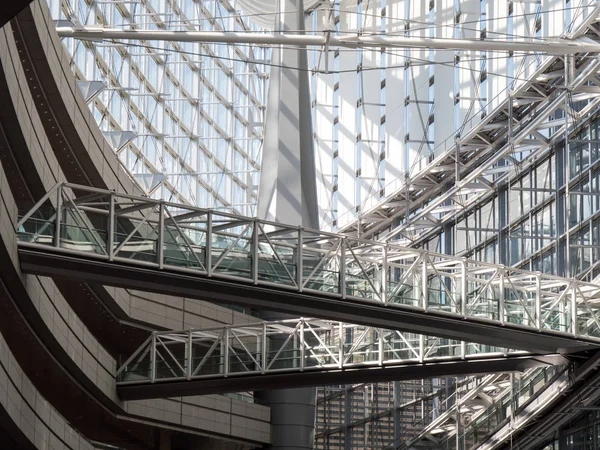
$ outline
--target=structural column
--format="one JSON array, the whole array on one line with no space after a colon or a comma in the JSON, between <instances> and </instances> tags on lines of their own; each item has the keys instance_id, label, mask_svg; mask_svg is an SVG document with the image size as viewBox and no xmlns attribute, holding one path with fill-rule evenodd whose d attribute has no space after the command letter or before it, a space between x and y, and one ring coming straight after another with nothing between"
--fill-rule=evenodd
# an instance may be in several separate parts
<instances>
[{"instance_id":1,"label":"structural column","mask_svg":"<svg viewBox=\"0 0 600 450\"><path fill-rule=\"evenodd\" d=\"M273 65L271 71L266 115L258 208L259 218L315 229L319 229L315 166L312 130L311 101L308 76L308 61L306 47L291 48L273 47ZM314 431L316 400L316 388L299 388L295 389L274 390L257 393L256 397L271 407L272 449L312 449L314 444ZM303 32L305 28L303 0L279 0L278 22L274 25L277 32ZM280 313L260 312L265 320L275 320L291 317Z\"/></svg>"}]
</instances>

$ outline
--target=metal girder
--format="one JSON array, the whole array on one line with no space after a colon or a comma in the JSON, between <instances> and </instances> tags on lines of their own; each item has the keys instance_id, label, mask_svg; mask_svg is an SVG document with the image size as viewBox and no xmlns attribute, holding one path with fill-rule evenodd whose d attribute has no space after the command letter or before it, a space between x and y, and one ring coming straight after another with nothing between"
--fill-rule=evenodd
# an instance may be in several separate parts
<instances>
[{"instance_id":1,"label":"metal girder","mask_svg":"<svg viewBox=\"0 0 600 450\"><path fill-rule=\"evenodd\" d=\"M43 275L85 280L218 302L280 311L303 316L317 316L323 318L544 353L573 352L600 345L600 286L593 284L408 248L382 242L356 239L343 235L296 227L225 213L71 184L59 184L17 223L21 266L24 271Z\"/></svg>"},{"instance_id":2,"label":"metal girder","mask_svg":"<svg viewBox=\"0 0 600 450\"><path fill-rule=\"evenodd\" d=\"M329 33L321 35L307 35L291 33L266 33L211 31L178 31L133 29L129 30L92 27L57 27L58 36L95 41L119 39L134 40L223 43L238 44L306 46L360 48L374 47L381 48L419 48L461 50L492 51L540 52L560 55L600 51L600 43L594 41L567 37L535 41L531 40L471 39L458 39L373 35L351 36L342 36Z\"/></svg>"},{"instance_id":3,"label":"metal girder","mask_svg":"<svg viewBox=\"0 0 600 450\"><path fill-rule=\"evenodd\" d=\"M583 110L573 111L569 100L579 93L589 93L591 89L595 89L596 75L600 63L598 52L575 55L576 66L571 79L563 59L557 56L547 58L529 80L518 84L497 107L453 143L422 170L404 179L398 179L386 187L387 195L373 206L361 212L357 218L339 228L340 232L367 238L379 234L383 240L399 239L404 244L415 245L439 231L443 225L479 201L525 166L540 156L571 129L565 118L554 120L555 113L561 109L565 116L580 117L600 105L600 98L592 94ZM574 34L580 36L589 33L598 17L596 9ZM428 226L420 225L416 228L414 223L432 213L438 220ZM427 188L417 188L422 180L435 180L435 184ZM460 179L456 178L455 167L460 153ZM438 209L446 206L457 207L449 212ZM401 224L386 232L400 220ZM515 153L520 155L517 161L514 157ZM398 207L390 206L395 204L403 205ZM370 217L377 217L376 222Z\"/></svg>"},{"instance_id":4,"label":"metal girder","mask_svg":"<svg viewBox=\"0 0 600 450\"><path fill-rule=\"evenodd\" d=\"M569 361L561 355L535 355L461 342L377 328L313 319L302 318L259 323L177 331L155 332L133 353L117 371L117 389L123 399L131 399L216 393L342 383L386 381L492 372L522 371L533 367L565 364Z\"/></svg>"}]
</instances>

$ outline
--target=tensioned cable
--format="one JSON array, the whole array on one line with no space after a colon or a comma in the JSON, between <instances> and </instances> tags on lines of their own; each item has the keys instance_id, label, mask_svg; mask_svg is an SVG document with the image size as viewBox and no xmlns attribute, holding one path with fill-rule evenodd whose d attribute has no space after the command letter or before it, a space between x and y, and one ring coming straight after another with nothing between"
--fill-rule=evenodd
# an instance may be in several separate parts
<instances>
[{"instance_id":1,"label":"tensioned cable","mask_svg":"<svg viewBox=\"0 0 600 450\"><path fill-rule=\"evenodd\" d=\"M376 67L378 68L373 68L376 69L384 69L384 67ZM391 65L390 68L392 67Z\"/></svg>"},{"instance_id":2,"label":"tensioned cable","mask_svg":"<svg viewBox=\"0 0 600 450\"><path fill-rule=\"evenodd\" d=\"M363 17L384 18L390 22L390 26L396 22L406 24L414 23L424 25L426 27L410 29L409 33L413 31L420 31L434 27L449 27L454 28L454 25L438 24L434 22L414 20L415 19L395 19L388 16L373 14L362 13ZM213 22L220 18L223 23L224 19L239 18L267 15L274 15L278 13L266 13L264 14L241 14L230 16L224 16L199 19L161 20L161 24L187 24L191 26L197 22L206 21ZM576 17L570 22L573 23L578 16L583 13L583 10L588 9L591 5L582 5L570 8L558 8L546 11L541 11L541 5L539 5L540 15L545 14L552 14L562 11L576 11ZM483 19L485 23L497 21L531 16L534 13L526 13L522 14L514 14L503 16ZM481 30L464 27L465 24L475 24L480 25L483 20L478 20L461 22L460 24L464 29L469 31L480 32ZM503 33L487 30L488 34L502 35L509 37L524 38L528 36L523 36L512 33ZM340 13L349 14L358 14L358 11L346 10L339 10ZM387 35L394 36L396 33L375 33L367 35ZM289 33L297 32L305 34L305 30L288 30ZM338 31L338 33L343 33L356 34L354 31ZM131 26L131 24L126 23L119 25L114 25L124 27ZM222 30L225 32L241 32L238 30ZM318 34L325 30L314 30ZM542 41L548 39L542 37L538 39ZM400 31L399 34L404 34L406 31ZM318 8L319 11L324 11L325 9ZM261 33L261 30L252 31Z\"/></svg>"},{"instance_id":3,"label":"tensioned cable","mask_svg":"<svg viewBox=\"0 0 600 450\"><path fill-rule=\"evenodd\" d=\"M295 70L321 74L325 75L335 73L339 74L346 73L356 73L356 69L352 69L332 71L327 72L323 70L309 69L285 65L281 65L260 61L248 61L254 63L254 64ZM143 44L127 43L112 39L106 41L125 46L130 46L149 49L160 50L164 50L149 45ZM392 65L388 66L378 66L364 67L360 70L364 71L399 68L405 68L405 65ZM414 57L410 57L409 59L416 60L428 65L444 65L454 67L454 63L437 62ZM532 81L526 78L512 77L508 75L487 71L488 74L506 78L514 79L523 82ZM208 57L221 60L230 61L238 61L237 59L214 55ZM179 53L184 54L198 56L207 56L200 53L185 51L179 51Z\"/></svg>"},{"instance_id":4,"label":"tensioned cable","mask_svg":"<svg viewBox=\"0 0 600 450\"><path fill-rule=\"evenodd\" d=\"M125 44L123 45L136 46L141 46L138 44L131 44L127 43L129 44ZM377 70L381 69L381 67L378 67L374 69L378 69ZM143 47L147 47L149 46L140 45ZM452 67L454 67L454 63L452 63ZM387 67L389 68L393 67L391 66ZM506 76L502 74L501 76ZM405 67L403 66L398 66L401 67ZM188 53L190 52L186 52L184 53ZM438 62L437 62L438 64L440 63ZM492 74L491 72L490 74ZM509 78L511 77L509 77L507 76Z\"/></svg>"}]
</instances>

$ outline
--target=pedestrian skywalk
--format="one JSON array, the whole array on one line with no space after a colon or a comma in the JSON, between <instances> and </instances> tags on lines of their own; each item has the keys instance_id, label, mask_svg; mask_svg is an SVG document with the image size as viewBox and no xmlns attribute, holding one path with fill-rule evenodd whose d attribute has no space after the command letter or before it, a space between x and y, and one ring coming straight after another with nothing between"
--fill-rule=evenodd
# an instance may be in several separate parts
<instances>
[{"instance_id":1,"label":"pedestrian skywalk","mask_svg":"<svg viewBox=\"0 0 600 450\"><path fill-rule=\"evenodd\" d=\"M356 238L156 200L70 184L58 184L29 211L23 211L17 226L21 266L24 271L49 276L100 282L106 284L186 296L211 301L286 312L291 314L436 336L539 353L568 353L596 347L600 344L600 286L593 284L402 247L387 243Z\"/></svg>"},{"instance_id":2,"label":"pedestrian skywalk","mask_svg":"<svg viewBox=\"0 0 600 450\"><path fill-rule=\"evenodd\" d=\"M128 358L118 371L118 391L122 399L133 399L266 389L367 381L385 381L494 372L524 371L535 367L567 364L568 360L560 355L534 355L519 351L389 330L314 319L303 318L191 330L155 332Z\"/></svg>"}]
</instances>

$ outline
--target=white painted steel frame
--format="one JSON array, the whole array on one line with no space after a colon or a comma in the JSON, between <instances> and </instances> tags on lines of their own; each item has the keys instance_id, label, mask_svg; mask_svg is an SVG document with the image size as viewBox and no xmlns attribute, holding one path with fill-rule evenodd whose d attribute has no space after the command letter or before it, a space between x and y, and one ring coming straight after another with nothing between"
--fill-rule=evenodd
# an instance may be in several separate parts
<instances>
[{"instance_id":1,"label":"white painted steel frame","mask_svg":"<svg viewBox=\"0 0 600 450\"><path fill-rule=\"evenodd\" d=\"M454 404L435 420L430 421L419 435L402 443L397 450L405 450L433 445L446 448L481 448L492 449L502 445L513 434L536 418L536 414L545 409L552 401L561 396L573 381L568 367L564 366L530 369L517 377L510 373L488 375L476 388L462 396L457 396ZM456 419L460 417L460 424ZM496 434L490 435L494 430ZM528 404L526 408L521 407Z\"/></svg>"},{"instance_id":2,"label":"white painted steel frame","mask_svg":"<svg viewBox=\"0 0 600 450\"><path fill-rule=\"evenodd\" d=\"M379 48L408 48L495 51L538 52L559 55L572 54L584 52L600 52L600 43L583 39L561 38L526 41L491 39L460 39L372 35L352 36L340 36L327 32L323 35L308 35L289 33L268 33L201 31L186 31L146 30L142 29L128 30L85 26L83 27L57 27L58 36L86 40L99 41L116 39L135 40L221 43L235 44L276 45L360 48L374 47Z\"/></svg>"},{"instance_id":3,"label":"white painted steel frame","mask_svg":"<svg viewBox=\"0 0 600 450\"><path fill-rule=\"evenodd\" d=\"M438 363L474 360L495 360L529 355L527 352L502 349L402 332L308 318L303 318L176 331L155 332L117 369L118 385L143 384L160 382L222 378L246 375L261 375L315 371L331 371L335 372L365 368ZM566 359L558 357L541 358L536 362L532 360L533 365L565 364ZM465 363L465 370L469 370L469 365Z\"/></svg>"},{"instance_id":4,"label":"white painted steel frame","mask_svg":"<svg viewBox=\"0 0 600 450\"><path fill-rule=\"evenodd\" d=\"M227 280L236 283L246 283L375 304L414 311L442 313L446 316L466 320L472 319L502 326L509 324L530 331L600 342L600 285L402 247L384 242L352 238L345 235L330 233L176 204L99 189L64 183L57 185L18 221L19 247L24 248L52 249L55 251ZM108 237L108 232L124 222L129 229ZM47 202L54 199L60 214ZM297 270L299 261L303 270Z\"/></svg>"},{"instance_id":5,"label":"white painted steel frame","mask_svg":"<svg viewBox=\"0 0 600 450\"><path fill-rule=\"evenodd\" d=\"M441 154L419 172L407 174L407 179L397 179L387 184L385 197L370 208L361 212L357 218L344 224L338 231L363 237L378 235L384 240L398 239L403 245L414 245L440 231L443 225L479 201L528 164L535 160L572 129L572 122L554 118L558 110L575 119L583 117L600 105L600 79L597 74L600 63L598 51L590 53L578 53L572 58L556 56L547 58L529 80L520 82L501 103L482 119L478 115L471 118L465 136L449 138L439 150ZM598 25L600 6L598 6L574 32L573 36L598 36ZM573 110L572 103L580 100L589 100L582 110Z\"/></svg>"},{"instance_id":6,"label":"white painted steel frame","mask_svg":"<svg viewBox=\"0 0 600 450\"><path fill-rule=\"evenodd\" d=\"M141 44L121 45L76 41L64 41L71 58L71 66L78 79L102 79L106 89L89 104L106 136L128 134L132 138L121 146L113 146L123 164L147 195L167 197L179 202L225 209L244 214L250 214L257 198L257 190L253 188L258 176L260 160L257 149L261 140L264 98L259 92L253 92L257 82L262 86L269 75L256 60L264 60L262 50L252 49L247 56L241 46L230 50L240 62L232 67L218 57L220 50L204 44L200 51L205 57L193 57L184 45L174 42L162 49L151 47L140 49ZM74 22L76 26L99 23L106 25L117 19L134 27L155 26L159 28L173 26L169 17L178 17L178 28L194 29L196 20L190 14L218 30L226 25L213 16L207 5L200 2L163 2L159 5L145 0L128 5L117 2L97 2L90 0L48 0L56 23ZM227 110L228 126L219 125L217 109L221 106ZM246 21L238 16L232 21L242 29L248 30ZM228 151L219 150L224 142Z\"/></svg>"}]
</instances>

